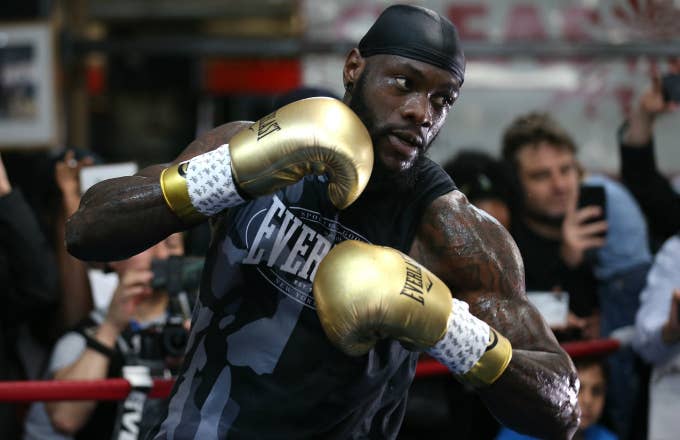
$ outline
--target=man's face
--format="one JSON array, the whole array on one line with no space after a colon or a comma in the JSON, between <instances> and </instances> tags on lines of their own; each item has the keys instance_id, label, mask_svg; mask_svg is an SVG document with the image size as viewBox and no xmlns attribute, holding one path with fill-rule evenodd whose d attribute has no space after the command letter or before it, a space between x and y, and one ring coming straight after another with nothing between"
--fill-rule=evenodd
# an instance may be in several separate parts
<instances>
[{"instance_id":1,"label":"man's face","mask_svg":"<svg viewBox=\"0 0 680 440\"><path fill-rule=\"evenodd\" d=\"M602 413L605 402L606 383L600 365L590 365L590 366L579 368L578 374L580 383L580 388L578 398L581 411L581 419L579 429L584 430L597 422Z\"/></svg>"},{"instance_id":2,"label":"man's face","mask_svg":"<svg viewBox=\"0 0 680 440\"><path fill-rule=\"evenodd\" d=\"M565 149L561 149L545 142L534 145L526 145L519 150L516 157L519 178L524 191L526 209L531 215L550 220L561 220L570 208L574 206L578 197L579 175L576 160L573 153Z\"/></svg>"},{"instance_id":3,"label":"man's face","mask_svg":"<svg viewBox=\"0 0 680 440\"><path fill-rule=\"evenodd\" d=\"M459 83L451 73L429 64L394 55L376 55L366 59L368 63L353 88L349 105L359 116L366 126L372 138L376 161L376 171L395 183L408 177L417 169L416 165L440 131L453 104L458 97Z\"/></svg>"}]
</instances>

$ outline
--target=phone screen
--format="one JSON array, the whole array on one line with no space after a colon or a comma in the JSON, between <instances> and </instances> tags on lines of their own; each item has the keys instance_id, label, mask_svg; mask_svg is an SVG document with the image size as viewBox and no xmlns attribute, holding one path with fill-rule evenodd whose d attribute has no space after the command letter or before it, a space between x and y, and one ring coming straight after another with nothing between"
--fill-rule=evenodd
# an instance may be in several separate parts
<instances>
[{"instance_id":1,"label":"phone screen","mask_svg":"<svg viewBox=\"0 0 680 440\"><path fill-rule=\"evenodd\" d=\"M663 97L665 102L669 102L680 103L680 74L667 74L662 77L662 89Z\"/></svg>"},{"instance_id":2,"label":"phone screen","mask_svg":"<svg viewBox=\"0 0 680 440\"><path fill-rule=\"evenodd\" d=\"M600 186L582 185L580 188L578 204L578 208L582 208L588 206L599 206L601 209L601 215L590 219L586 222L589 223L604 220L606 217L606 196L604 187Z\"/></svg>"}]
</instances>

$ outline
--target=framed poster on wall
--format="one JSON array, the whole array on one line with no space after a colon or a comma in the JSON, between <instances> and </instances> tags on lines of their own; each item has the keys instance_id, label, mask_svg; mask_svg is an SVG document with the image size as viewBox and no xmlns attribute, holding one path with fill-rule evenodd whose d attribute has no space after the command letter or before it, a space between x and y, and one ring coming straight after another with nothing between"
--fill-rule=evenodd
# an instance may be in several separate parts
<instances>
[{"instance_id":1,"label":"framed poster on wall","mask_svg":"<svg viewBox=\"0 0 680 440\"><path fill-rule=\"evenodd\" d=\"M57 136L55 97L55 75L53 30L49 23L0 23L0 149L45 148L55 143Z\"/></svg>"}]
</instances>

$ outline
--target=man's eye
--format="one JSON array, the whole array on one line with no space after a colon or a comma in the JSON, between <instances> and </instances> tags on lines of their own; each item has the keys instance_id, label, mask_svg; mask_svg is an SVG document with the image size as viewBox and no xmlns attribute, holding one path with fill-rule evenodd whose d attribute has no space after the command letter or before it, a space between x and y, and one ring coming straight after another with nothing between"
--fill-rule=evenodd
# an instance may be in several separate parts
<instances>
[{"instance_id":1,"label":"man's eye","mask_svg":"<svg viewBox=\"0 0 680 440\"><path fill-rule=\"evenodd\" d=\"M550 174L548 173L544 173L540 172L538 173L534 173L529 175L529 178L534 181L542 181L547 180L550 176Z\"/></svg>"},{"instance_id":2,"label":"man's eye","mask_svg":"<svg viewBox=\"0 0 680 440\"><path fill-rule=\"evenodd\" d=\"M396 77L395 80L395 82L399 88L406 90L410 89L409 88L409 81L404 77Z\"/></svg>"},{"instance_id":3,"label":"man's eye","mask_svg":"<svg viewBox=\"0 0 680 440\"><path fill-rule=\"evenodd\" d=\"M573 165L563 166L560 170L562 175L567 175L575 171L576 171L576 166L572 164Z\"/></svg>"},{"instance_id":4,"label":"man's eye","mask_svg":"<svg viewBox=\"0 0 680 440\"><path fill-rule=\"evenodd\" d=\"M441 107L449 107L453 105L454 101L453 97L442 95L438 96L434 97L435 104Z\"/></svg>"}]
</instances>

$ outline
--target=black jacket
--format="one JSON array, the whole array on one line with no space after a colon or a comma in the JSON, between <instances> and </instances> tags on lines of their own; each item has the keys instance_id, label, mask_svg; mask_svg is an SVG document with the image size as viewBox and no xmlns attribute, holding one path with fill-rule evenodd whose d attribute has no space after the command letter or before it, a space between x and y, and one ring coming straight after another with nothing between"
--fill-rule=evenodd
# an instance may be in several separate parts
<instances>
[{"instance_id":1,"label":"black jacket","mask_svg":"<svg viewBox=\"0 0 680 440\"><path fill-rule=\"evenodd\" d=\"M680 230L680 196L672 187L669 181L659 171L656 163L653 140L648 145L640 147L627 146L623 140L624 125L619 132L619 139L621 162L621 179L634 196L646 217L649 228L652 249L657 250L662 243Z\"/></svg>"},{"instance_id":2,"label":"black jacket","mask_svg":"<svg viewBox=\"0 0 680 440\"><path fill-rule=\"evenodd\" d=\"M17 354L16 342L18 329L22 324L39 321L38 317L54 308L57 302L57 267L53 253L40 229L34 214L19 190L15 189L7 195L0 197L0 300L3 304L0 308L0 380L19 380L24 378L23 370ZM20 427L16 415L16 405L0 404L0 439L17 439Z\"/></svg>"}]
</instances>

